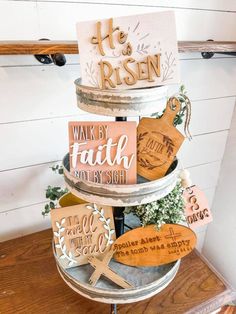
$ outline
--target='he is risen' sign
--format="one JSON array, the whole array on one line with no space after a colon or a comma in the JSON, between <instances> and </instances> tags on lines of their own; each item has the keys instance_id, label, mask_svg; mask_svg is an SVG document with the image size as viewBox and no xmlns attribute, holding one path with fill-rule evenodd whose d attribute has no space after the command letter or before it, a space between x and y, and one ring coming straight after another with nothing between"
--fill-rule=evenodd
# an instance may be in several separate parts
<instances>
[{"instance_id":1,"label":"'he is risen' sign","mask_svg":"<svg viewBox=\"0 0 236 314\"><path fill-rule=\"evenodd\" d=\"M124 89L154 86L170 84L179 82L178 53L174 12L166 11L140 15L113 18L104 20L81 22L77 24L77 28L80 57L82 84L85 85L103 89Z\"/></svg>"},{"instance_id":2,"label":"'he is risen' sign","mask_svg":"<svg viewBox=\"0 0 236 314\"><path fill-rule=\"evenodd\" d=\"M69 141L70 163L70 170L73 175L83 180L91 181L96 183L109 184L132 184L136 183L136 122L69 122Z\"/></svg>"}]
</instances>

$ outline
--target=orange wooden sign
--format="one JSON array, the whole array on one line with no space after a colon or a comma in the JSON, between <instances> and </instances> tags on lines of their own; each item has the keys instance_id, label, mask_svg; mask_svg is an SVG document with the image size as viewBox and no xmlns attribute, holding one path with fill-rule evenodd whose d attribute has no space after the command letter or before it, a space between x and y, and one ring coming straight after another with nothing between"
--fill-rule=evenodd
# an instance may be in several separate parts
<instances>
[{"instance_id":1,"label":"orange wooden sign","mask_svg":"<svg viewBox=\"0 0 236 314\"><path fill-rule=\"evenodd\" d=\"M194 229L205 224L209 223L213 220L211 212L208 203L207 199L204 193L196 186L192 186L185 189L183 196L186 201L185 209L185 213L187 221L190 227Z\"/></svg>"},{"instance_id":2,"label":"orange wooden sign","mask_svg":"<svg viewBox=\"0 0 236 314\"><path fill-rule=\"evenodd\" d=\"M144 227L137 228L127 232L116 240L114 244L114 248L116 251L114 255L115 260L123 264L134 266L156 266L169 263L178 260L191 252L196 244L196 235L190 228L176 224L164 224L159 231L154 224Z\"/></svg>"},{"instance_id":3,"label":"orange wooden sign","mask_svg":"<svg viewBox=\"0 0 236 314\"><path fill-rule=\"evenodd\" d=\"M63 268L67 268L74 267L88 263L88 258L91 256L98 256L109 250L115 239L115 233L112 208L108 206L101 206L94 204L87 203L85 204L77 205L61 208L51 210L51 219L56 253L59 261Z\"/></svg>"},{"instance_id":4,"label":"orange wooden sign","mask_svg":"<svg viewBox=\"0 0 236 314\"><path fill-rule=\"evenodd\" d=\"M136 166L136 122L69 122L69 141L70 163L70 170L73 175L84 180L105 184L135 184L137 175Z\"/></svg>"},{"instance_id":5,"label":"orange wooden sign","mask_svg":"<svg viewBox=\"0 0 236 314\"><path fill-rule=\"evenodd\" d=\"M164 176L174 159L181 145L184 140L184 136L179 132L173 124L176 115L180 109L180 104L177 98L171 98L167 103L166 109L163 115L160 119L150 118L142 118L138 126L137 149L137 168L138 174L150 180L154 180Z\"/></svg>"}]
</instances>

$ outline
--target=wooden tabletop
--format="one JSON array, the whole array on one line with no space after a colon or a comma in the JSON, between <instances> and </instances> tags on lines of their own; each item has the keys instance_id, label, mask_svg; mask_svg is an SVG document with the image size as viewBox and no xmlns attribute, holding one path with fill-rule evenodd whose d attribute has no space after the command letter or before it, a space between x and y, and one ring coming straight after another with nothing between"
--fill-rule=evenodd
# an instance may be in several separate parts
<instances>
[{"instance_id":1,"label":"wooden tabletop","mask_svg":"<svg viewBox=\"0 0 236 314\"><path fill-rule=\"evenodd\" d=\"M52 233L50 229L20 238L0 243L0 314L19 313L35 314L40 313L49 314L53 313L62 314L66 313L73 314L106 314L110 314L110 305L91 301L79 295L69 288L60 277L57 271L51 248ZM180 269L176 277L170 285L159 294L151 298L141 302L123 305L118 305L118 314L139 314L143 313L147 314L190 313L209 313L213 310L236 298L235 294L228 288L225 284L206 264L198 255L196 252L193 252L182 260Z\"/></svg>"}]
</instances>

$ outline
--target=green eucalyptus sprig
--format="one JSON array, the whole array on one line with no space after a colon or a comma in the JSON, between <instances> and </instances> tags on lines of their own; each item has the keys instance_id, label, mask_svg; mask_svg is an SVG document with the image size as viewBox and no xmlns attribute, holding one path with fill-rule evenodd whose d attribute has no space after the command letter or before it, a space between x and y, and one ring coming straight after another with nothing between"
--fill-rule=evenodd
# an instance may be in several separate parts
<instances>
[{"instance_id":1,"label":"green eucalyptus sprig","mask_svg":"<svg viewBox=\"0 0 236 314\"><path fill-rule=\"evenodd\" d=\"M44 208L42 211L42 215L45 216L49 214L51 209L53 209L57 207L58 201L60 198L61 197L68 192L68 190L67 188L57 187L53 187L49 185L46 190L45 197L50 201L46 204L45 204ZM60 175L64 174L63 173L63 170L62 166L58 165L54 165L56 166L51 167L52 171Z\"/></svg>"},{"instance_id":2,"label":"green eucalyptus sprig","mask_svg":"<svg viewBox=\"0 0 236 314\"><path fill-rule=\"evenodd\" d=\"M58 174L62 175L63 173L63 169L62 165L56 164L58 165L53 165L55 166L51 167L52 171L53 171Z\"/></svg>"}]
</instances>

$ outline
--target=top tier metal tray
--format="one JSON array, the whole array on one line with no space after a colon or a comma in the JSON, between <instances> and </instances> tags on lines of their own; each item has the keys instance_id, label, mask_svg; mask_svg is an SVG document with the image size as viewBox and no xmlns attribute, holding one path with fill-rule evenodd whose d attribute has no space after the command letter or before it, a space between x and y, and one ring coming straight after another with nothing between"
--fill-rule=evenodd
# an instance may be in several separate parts
<instances>
[{"instance_id":1,"label":"top tier metal tray","mask_svg":"<svg viewBox=\"0 0 236 314\"><path fill-rule=\"evenodd\" d=\"M118 117L136 116L145 115L149 115L156 112L161 111L165 108L166 104L167 96L167 92L168 88L165 86L145 88L124 90L104 90L87 86L81 85L81 79L78 79L75 81L77 98L77 103L78 107L84 111L100 115L104 115Z\"/></svg>"}]
</instances>

